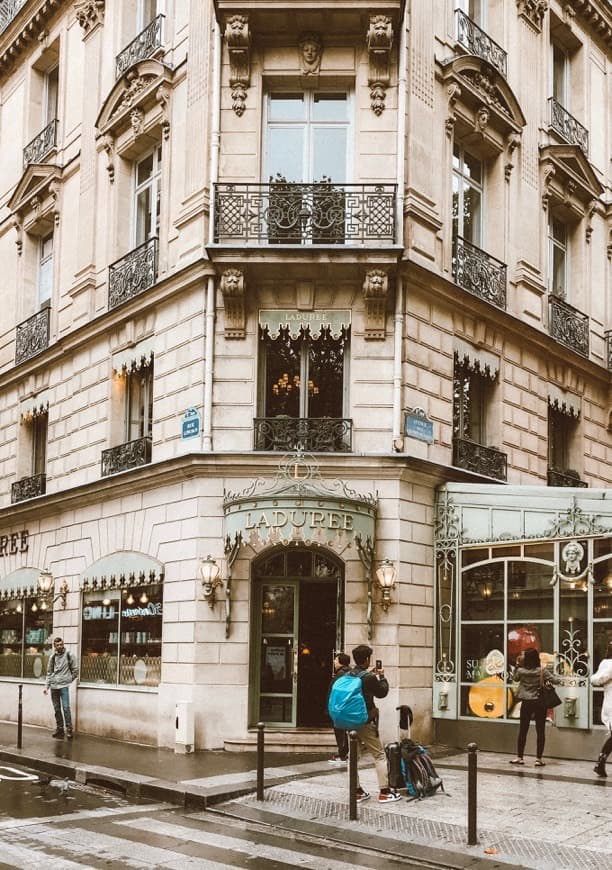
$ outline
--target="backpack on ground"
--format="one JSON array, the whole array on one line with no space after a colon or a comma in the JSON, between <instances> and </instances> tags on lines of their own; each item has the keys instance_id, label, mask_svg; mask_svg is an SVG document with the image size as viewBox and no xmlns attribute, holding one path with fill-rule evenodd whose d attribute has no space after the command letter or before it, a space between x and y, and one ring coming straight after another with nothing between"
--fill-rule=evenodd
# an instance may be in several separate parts
<instances>
[{"instance_id":1,"label":"backpack on ground","mask_svg":"<svg viewBox=\"0 0 612 870\"><path fill-rule=\"evenodd\" d=\"M334 681L331 688L328 701L328 711L335 728L349 730L359 729L368 722L368 713L363 692L362 676L368 671L347 672Z\"/></svg>"},{"instance_id":2,"label":"backpack on ground","mask_svg":"<svg viewBox=\"0 0 612 870\"><path fill-rule=\"evenodd\" d=\"M409 797L416 800L435 795L438 790L444 791L443 780L437 773L429 755L424 747L411 739L403 739L400 743L402 773L404 778L404 786L408 793Z\"/></svg>"}]
</instances>

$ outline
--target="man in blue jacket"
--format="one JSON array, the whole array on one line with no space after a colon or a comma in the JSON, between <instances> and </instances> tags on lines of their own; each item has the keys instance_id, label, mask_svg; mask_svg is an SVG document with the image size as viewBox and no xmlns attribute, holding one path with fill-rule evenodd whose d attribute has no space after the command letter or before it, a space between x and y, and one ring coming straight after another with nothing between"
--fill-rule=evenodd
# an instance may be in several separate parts
<instances>
[{"instance_id":1,"label":"man in blue jacket","mask_svg":"<svg viewBox=\"0 0 612 870\"><path fill-rule=\"evenodd\" d=\"M62 637L56 637L53 642L54 651L50 657L47 669L45 695L50 691L56 720L56 730L52 736L58 739L63 739L64 733L69 740L73 738L73 731L70 704L69 689L70 685L78 675L77 665L73 655L65 647Z\"/></svg>"}]
</instances>

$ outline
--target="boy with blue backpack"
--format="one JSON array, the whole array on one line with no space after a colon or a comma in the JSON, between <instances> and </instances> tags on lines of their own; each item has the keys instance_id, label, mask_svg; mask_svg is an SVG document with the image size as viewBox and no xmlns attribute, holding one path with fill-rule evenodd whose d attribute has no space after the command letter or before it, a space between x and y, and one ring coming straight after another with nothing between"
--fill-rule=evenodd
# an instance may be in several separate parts
<instances>
[{"instance_id":1,"label":"boy with blue backpack","mask_svg":"<svg viewBox=\"0 0 612 870\"><path fill-rule=\"evenodd\" d=\"M389 691L389 684L385 678L382 666L370 669L372 650L368 645L359 645L351 651L356 666L334 682L330 692L328 709L335 728L355 730L357 734L359 751L369 753L374 761L379 787L379 803L394 802L400 800L400 795L396 790L389 787L386 755L378 733L378 711L373 698L385 698ZM370 794L358 784L357 791L357 802L362 802L370 798Z\"/></svg>"}]
</instances>

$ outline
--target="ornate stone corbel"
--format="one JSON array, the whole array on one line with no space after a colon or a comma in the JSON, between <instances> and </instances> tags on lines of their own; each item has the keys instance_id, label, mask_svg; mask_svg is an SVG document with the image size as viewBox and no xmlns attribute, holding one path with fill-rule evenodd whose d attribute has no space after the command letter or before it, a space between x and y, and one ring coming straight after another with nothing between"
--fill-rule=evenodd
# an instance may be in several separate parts
<instances>
[{"instance_id":1,"label":"ornate stone corbel","mask_svg":"<svg viewBox=\"0 0 612 870\"><path fill-rule=\"evenodd\" d=\"M594 214L596 209L597 204L597 200L593 198L588 204L586 209L585 238L586 244L590 244L593 231L592 220Z\"/></svg>"},{"instance_id":2,"label":"ornate stone corbel","mask_svg":"<svg viewBox=\"0 0 612 870\"><path fill-rule=\"evenodd\" d=\"M547 210L551 193L550 188L552 180L555 174L555 168L551 162L547 162L544 167L543 172L543 180L542 187L543 191L542 196L542 205L545 211Z\"/></svg>"},{"instance_id":3,"label":"ornate stone corbel","mask_svg":"<svg viewBox=\"0 0 612 870\"><path fill-rule=\"evenodd\" d=\"M388 292L388 273L381 269L371 269L366 273L363 287L363 291L366 309L365 339L384 339L386 335L386 303Z\"/></svg>"},{"instance_id":4,"label":"ornate stone corbel","mask_svg":"<svg viewBox=\"0 0 612 870\"><path fill-rule=\"evenodd\" d=\"M301 33L298 39L298 59L304 86L316 87L318 83L323 51L323 41L320 33L312 31L308 31Z\"/></svg>"},{"instance_id":5,"label":"ornate stone corbel","mask_svg":"<svg viewBox=\"0 0 612 870\"><path fill-rule=\"evenodd\" d=\"M75 11L77 20L83 31L83 39L99 25L103 23L105 7L105 0L76 0L75 5Z\"/></svg>"},{"instance_id":6,"label":"ornate stone corbel","mask_svg":"<svg viewBox=\"0 0 612 870\"><path fill-rule=\"evenodd\" d=\"M490 116L490 112L485 106L481 106L476 112L474 124L474 131L483 137L489 122Z\"/></svg>"},{"instance_id":7,"label":"ornate stone corbel","mask_svg":"<svg viewBox=\"0 0 612 870\"><path fill-rule=\"evenodd\" d=\"M228 48L230 67L230 77L229 82L232 89L232 108L239 118L245 111L246 92L250 84L250 37L248 16L238 14L226 18L225 37Z\"/></svg>"},{"instance_id":8,"label":"ornate stone corbel","mask_svg":"<svg viewBox=\"0 0 612 870\"><path fill-rule=\"evenodd\" d=\"M511 174L514 167L513 155L521 140L520 134L516 133L512 133L508 138L507 147L507 160L504 167L504 173L506 182L510 181Z\"/></svg>"},{"instance_id":9,"label":"ornate stone corbel","mask_svg":"<svg viewBox=\"0 0 612 870\"><path fill-rule=\"evenodd\" d=\"M49 189L52 200L52 210L54 225L56 228L59 224L60 218L59 200L60 182L56 179L49 182Z\"/></svg>"},{"instance_id":10,"label":"ornate stone corbel","mask_svg":"<svg viewBox=\"0 0 612 870\"><path fill-rule=\"evenodd\" d=\"M518 14L524 18L531 26L539 32L541 31L544 16L548 8L548 4L547 0L516 0Z\"/></svg>"},{"instance_id":11,"label":"ornate stone corbel","mask_svg":"<svg viewBox=\"0 0 612 870\"><path fill-rule=\"evenodd\" d=\"M156 92L155 97L161 108L162 116L161 123L163 139L167 141L170 135L170 123L168 115L168 106L170 95L170 89L164 85L160 85Z\"/></svg>"},{"instance_id":12,"label":"ornate stone corbel","mask_svg":"<svg viewBox=\"0 0 612 870\"><path fill-rule=\"evenodd\" d=\"M226 339L241 339L246 337L245 284L244 274L240 269L230 268L221 273L220 288L224 300L225 320L225 327L224 334Z\"/></svg>"},{"instance_id":13,"label":"ornate stone corbel","mask_svg":"<svg viewBox=\"0 0 612 870\"><path fill-rule=\"evenodd\" d=\"M32 211L35 220L37 220L40 214L41 208L41 202L40 197L37 195L30 200L30 207Z\"/></svg>"},{"instance_id":14,"label":"ornate stone corbel","mask_svg":"<svg viewBox=\"0 0 612 870\"><path fill-rule=\"evenodd\" d=\"M131 109L130 114L130 121L132 128L133 135L136 139L143 131L145 114L143 108L136 107Z\"/></svg>"},{"instance_id":15,"label":"ornate stone corbel","mask_svg":"<svg viewBox=\"0 0 612 870\"><path fill-rule=\"evenodd\" d=\"M565 205L569 205L570 203L576 188L576 184L573 180L569 179L566 184L564 188L563 195L563 200Z\"/></svg>"},{"instance_id":16,"label":"ornate stone corbel","mask_svg":"<svg viewBox=\"0 0 612 870\"><path fill-rule=\"evenodd\" d=\"M106 168L109 176L109 180L111 184L114 182L115 166L114 167L115 145L115 141L113 136L109 134L105 134L102 138L102 146L106 154L107 160L107 164Z\"/></svg>"},{"instance_id":17,"label":"ornate stone corbel","mask_svg":"<svg viewBox=\"0 0 612 870\"><path fill-rule=\"evenodd\" d=\"M461 95L461 88L456 82L452 82L447 89L449 110L449 114L445 121L445 128L447 136L452 137L456 118L454 110L456 104Z\"/></svg>"},{"instance_id":18,"label":"ornate stone corbel","mask_svg":"<svg viewBox=\"0 0 612 870\"><path fill-rule=\"evenodd\" d=\"M16 231L16 240L17 252L20 257L22 255L23 247L23 227L18 216L16 214L13 218L12 223L13 226Z\"/></svg>"},{"instance_id":19,"label":"ornate stone corbel","mask_svg":"<svg viewBox=\"0 0 612 870\"><path fill-rule=\"evenodd\" d=\"M384 101L387 87L390 81L390 55L393 42L392 20L386 15L375 15L370 17L370 23L367 35L367 44L369 59L369 66L368 83L371 89L371 107L375 114L380 115L384 109Z\"/></svg>"}]
</instances>

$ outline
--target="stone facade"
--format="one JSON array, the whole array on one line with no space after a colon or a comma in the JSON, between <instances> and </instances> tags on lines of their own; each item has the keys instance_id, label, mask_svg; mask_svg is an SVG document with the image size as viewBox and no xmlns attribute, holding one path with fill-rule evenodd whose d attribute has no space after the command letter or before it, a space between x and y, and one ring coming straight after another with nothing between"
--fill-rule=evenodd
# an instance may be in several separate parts
<instances>
[{"instance_id":1,"label":"stone facade","mask_svg":"<svg viewBox=\"0 0 612 870\"><path fill-rule=\"evenodd\" d=\"M385 2L291 3L165 0L154 10L136 1L22 3L0 33L0 129L14 133L0 137L0 261L3 266L0 329L0 535L29 530L29 551L0 555L0 609L38 601L30 580L46 567L69 591L54 603L52 627L79 656L88 655L82 606L93 590L132 588L121 567L122 554L139 554L163 567L163 633L155 656L140 639L131 658L161 658L160 685L80 681L76 698L80 730L167 747L175 744L174 704L192 701L197 748L250 746L265 690L259 645L268 641L260 615L265 554L317 549L302 532L269 548L247 536L227 542L227 493L246 492L254 480L275 481L283 455L300 447L317 455L315 478L376 499L373 537L326 546L339 569L332 641L349 649L369 636L393 686L383 712L383 734L393 735L396 702L413 705L420 739L432 739L432 675L435 625L434 521L437 492L443 483L491 484L527 486L535 508L548 481L605 490L612 487L610 371L612 208L610 137L612 15L604 0L576 3L489 2L486 18L469 19L469 3ZM307 669L299 659L297 689L284 686L278 744L326 743L325 721L307 722L303 697ZM198 562L208 553L219 563L223 584L213 605L203 597ZM27 716L39 725L51 721L38 679L24 676ZM377 563L386 557L396 565L398 578L388 610L373 578ZM113 557L118 578L95 587L84 583L92 564ZM315 640L301 635L296 621L291 639L296 657ZM276 584L307 590L289 566ZM21 656L45 653L23 630ZM432 437L414 437L411 411L428 426ZM332 513L344 496L338 490L323 506ZM32 144L55 121L55 138ZM0 678L12 691L16 676L2 670ZM16 707L9 699L0 711L8 719Z\"/></svg>"}]
</instances>

